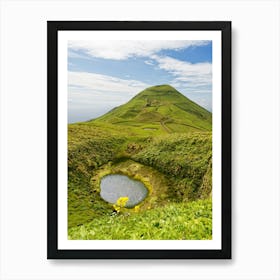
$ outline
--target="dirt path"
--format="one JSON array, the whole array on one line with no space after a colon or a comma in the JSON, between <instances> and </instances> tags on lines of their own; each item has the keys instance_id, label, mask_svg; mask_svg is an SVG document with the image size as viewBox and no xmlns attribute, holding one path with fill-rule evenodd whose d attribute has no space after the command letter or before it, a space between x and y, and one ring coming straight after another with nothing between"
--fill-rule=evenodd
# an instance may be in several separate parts
<instances>
[{"instance_id":1,"label":"dirt path","mask_svg":"<svg viewBox=\"0 0 280 280\"><path fill-rule=\"evenodd\" d=\"M166 126L164 121L160 121L160 123L162 127L166 132L171 133L172 133L172 130Z\"/></svg>"}]
</instances>

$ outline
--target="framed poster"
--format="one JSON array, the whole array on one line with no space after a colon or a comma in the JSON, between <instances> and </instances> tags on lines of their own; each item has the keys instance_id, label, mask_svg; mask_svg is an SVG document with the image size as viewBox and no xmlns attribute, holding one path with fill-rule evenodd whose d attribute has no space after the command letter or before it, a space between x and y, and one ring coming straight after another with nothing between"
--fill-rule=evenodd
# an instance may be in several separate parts
<instances>
[{"instance_id":1,"label":"framed poster","mask_svg":"<svg viewBox=\"0 0 280 280\"><path fill-rule=\"evenodd\" d=\"M49 21L48 26L48 259L227 259L231 258L231 22L105 22Z\"/></svg>"}]
</instances>

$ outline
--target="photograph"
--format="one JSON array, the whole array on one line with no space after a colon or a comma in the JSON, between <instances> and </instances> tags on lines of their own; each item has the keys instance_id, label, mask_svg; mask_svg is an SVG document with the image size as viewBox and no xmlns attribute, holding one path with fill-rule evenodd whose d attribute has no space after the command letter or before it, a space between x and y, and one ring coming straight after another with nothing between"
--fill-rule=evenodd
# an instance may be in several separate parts
<instances>
[{"instance_id":1,"label":"photograph","mask_svg":"<svg viewBox=\"0 0 280 280\"><path fill-rule=\"evenodd\" d=\"M82 41L68 41L68 239L147 240L197 240L212 239L212 42L207 40L156 40Z\"/></svg>"}]
</instances>

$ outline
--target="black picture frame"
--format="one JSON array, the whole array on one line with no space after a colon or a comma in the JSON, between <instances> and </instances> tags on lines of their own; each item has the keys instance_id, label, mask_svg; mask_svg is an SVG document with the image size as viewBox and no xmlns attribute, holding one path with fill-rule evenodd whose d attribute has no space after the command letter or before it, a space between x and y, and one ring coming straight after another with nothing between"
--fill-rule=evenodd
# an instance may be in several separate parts
<instances>
[{"instance_id":1,"label":"black picture frame","mask_svg":"<svg viewBox=\"0 0 280 280\"><path fill-rule=\"evenodd\" d=\"M48 170L47 211L47 258L50 259L231 259L231 21L185 21L183 22L173 21L85 21L47 21L47 91L48 95L47 99L48 143L48 161L47 166ZM168 30L172 31L179 30L214 30L221 31L222 41L222 60L222 76L221 81L222 97L221 120L222 126L221 153L222 157L221 162L221 182L222 186L221 199L221 214L222 220L221 231L221 241L222 245L220 250L215 249L181 250L170 249L150 250L115 250L111 249L107 250L89 250L73 249L65 250L58 249L58 109L58 31L68 31L69 30L131 30L135 31L140 30L148 31L155 30Z\"/></svg>"}]
</instances>

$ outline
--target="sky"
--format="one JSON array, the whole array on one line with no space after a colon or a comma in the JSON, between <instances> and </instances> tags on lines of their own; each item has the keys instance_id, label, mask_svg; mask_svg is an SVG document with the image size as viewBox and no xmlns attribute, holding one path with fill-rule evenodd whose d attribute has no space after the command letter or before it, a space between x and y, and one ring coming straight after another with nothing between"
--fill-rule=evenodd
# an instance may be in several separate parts
<instances>
[{"instance_id":1,"label":"sky","mask_svg":"<svg viewBox=\"0 0 280 280\"><path fill-rule=\"evenodd\" d=\"M171 40L165 41L157 40L103 41L99 40L91 41L82 41L74 40L68 42L68 122L71 123L90 120L104 114L113 108L127 102L137 94L146 88L151 86L163 84L168 84L174 87L183 94L209 111L212 111L212 41Z\"/></svg>"}]
</instances>

